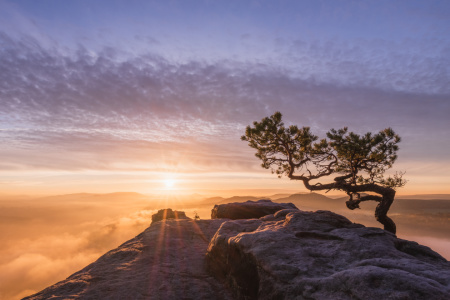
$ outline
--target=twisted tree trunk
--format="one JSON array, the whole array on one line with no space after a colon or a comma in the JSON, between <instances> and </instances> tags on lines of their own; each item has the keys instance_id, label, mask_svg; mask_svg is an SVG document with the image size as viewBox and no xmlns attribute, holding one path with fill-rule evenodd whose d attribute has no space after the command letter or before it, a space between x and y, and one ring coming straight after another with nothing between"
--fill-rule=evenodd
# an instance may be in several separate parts
<instances>
[{"instance_id":1,"label":"twisted tree trunk","mask_svg":"<svg viewBox=\"0 0 450 300\"><path fill-rule=\"evenodd\" d=\"M375 219L383 225L385 230L390 232L396 235L396 224L387 214L394 200L395 194L395 190L389 187L384 187L373 183L357 185L352 185L344 181L352 176L350 175L341 176L335 178L333 183L323 184L310 184L310 177L290 175L289 178L293 180L301 180L309 191L330 190L341 190L347 193L350 197L346 204L348 208L352 210L358 208L360 208L358 203L365 201L377 201L378 204L375 210ZM373 192L382 196L372 195L368 195L360 197L360 192ZM357 199L352 199L356 195Z\"/></svg>"},{"instance_id":2,"label":"twisted tree trunk","mask_svg":"<svg viewBox=\"0 0 450 300\"><path fill-rule=\"evenodd\" d=\"M392 219L387 216L387 212L389 211L390 207L394 200L395 194L395 190L389 189L392 191L389 191L383 194L382 199L378 204L375 210L375 217L377 221L384 225L384 229L394 234L396 234L396 225Z\"/></svg>"}]
</instances>

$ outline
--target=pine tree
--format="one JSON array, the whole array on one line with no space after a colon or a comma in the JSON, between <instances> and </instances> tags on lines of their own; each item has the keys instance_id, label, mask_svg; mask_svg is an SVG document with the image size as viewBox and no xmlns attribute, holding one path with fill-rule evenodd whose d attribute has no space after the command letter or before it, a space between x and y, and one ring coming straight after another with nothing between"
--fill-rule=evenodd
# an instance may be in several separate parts
<instances>
[{"instance_id":1,"label":"pine tree","mask_svg":"<svg viewBox=\"0 0 450 300\"><path fill-rule=\"evenodd\" d=\"M298 128L294 125L286 127L282 121L282 115L279 111L271 116L264 118L259 122L254 122L253 126L247 126L245 134L241 139L248 142L249 146L257 150L255 155L262 160L262 167L271 170L280 177L285 175L292 180L300 180L309 191L328 190L340 190L346 192L350 199L345 203L349 209L358 209L361 202L372 200L378 202L375 212L375 218L384 225L384 229L395 234L397 225L387 215L395 196L396 188L404 186L406 182L402 177L405 173L397 173L391 176L385 176L385 171L391 168L397 157L398 145L400 138L390 127L375 134L369 133L361 135L351 132L345 127L338 130L332 129L326 134L327 138L319 140L317 136L312 134L309 127ZM339 175L328 182L322 183L324 179L329 178L333 175ZM360 195L364 192L369 194Z\"/></svg>"}]
</instances>

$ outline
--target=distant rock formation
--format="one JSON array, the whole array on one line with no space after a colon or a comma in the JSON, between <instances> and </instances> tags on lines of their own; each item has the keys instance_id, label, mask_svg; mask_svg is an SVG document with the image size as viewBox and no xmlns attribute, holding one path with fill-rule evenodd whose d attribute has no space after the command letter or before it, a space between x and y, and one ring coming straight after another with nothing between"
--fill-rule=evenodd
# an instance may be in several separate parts
<instances>
[{"instance_id":1,"label":"distant rock formation","mask_svg":"<svg viewBox=\"0 0 450 300\"><path fill-rule=\"evenodd\" d=\"M344 217L328 211L307 212L298 210L291 204L284 204L282 210L257 219L228 220L223 218L207 220L194 220L187 218L183 212L177 212L170 209L162 210L152 217L152 225L141 234L102 256L96 261L62 281L24 299L180 299L247 299L438 299L450 299L450 263L427 247L401 239L381 229L369 228L351 222ZM263 213L279 204L265 200L256 202L232 203L214 210L238 213L229 217L242 216L244 210L250 216Z\"/></svg>"},{"instance_id":2,"label":"distant rock formation","mask_svg":"<svg viewBox=\"0 0 450 300\"><path fill-rule=\"evenodd\" d=\"M247 219L260 218L267 215L273 214L279 210L288 209L298 209L295 205L291 203L275 203L270 200L257 200L259 201L236 202L227 204L215 205L211 213L211 219L223 218L234 219L232 220L241 219Z\"/></svg>"},{"instance_id":3,"label":"distant rock formation","mask_svg":"<svg viewBox=\"0 0 450 300\"><path fill-rule=\"evenodd\" d=\"M409 241L398 239L395 235L378 228L369 228L351 222L344 217L328 211L309 212L294 210L283 210L260 219L227 221L223 224L210 242L206 258L209 272L230 287L237 299L414 299L450 299L450 264L441 256L427 247Z\"/></svg>"},{"instance_id":4,"label":"distant rock formation","mask_svg":"<svg viewBox=\"0 0 450 300\"><path fill-rule=\"evenodd\" d=\"M167 209L163 209L159 210L156 214L152 215L152 223L154 223L162 220L173 219L191 219L185 215L185 212L181 211L173 211L173 210L169 208Z\"/></svg>"}]
</instances>

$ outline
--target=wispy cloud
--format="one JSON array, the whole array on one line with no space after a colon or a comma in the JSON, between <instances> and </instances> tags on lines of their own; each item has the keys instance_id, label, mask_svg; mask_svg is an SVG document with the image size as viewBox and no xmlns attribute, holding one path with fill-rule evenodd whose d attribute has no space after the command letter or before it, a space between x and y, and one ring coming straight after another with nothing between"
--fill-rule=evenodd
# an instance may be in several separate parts
<instances>
[{"instance_id":1,"label":"wispy cloud","mask_svg":"<svg viewBox=\"0 0 450 300\"><path fill-rule=\"evenodd\" d=\"M388 63L382 59L393 59L395 53L382 55L383 45L377 47L375 42L357 47L335 43L304 43L297 41L285 48L288 63L297 61L301 74L283 67L276 62L259 63L227 60L175 62L150 52L139 56L122 56L119 49L106 48L96 53L81 46L76 52L65 54L56 47L44 47L35 39L29 36L12 37L3 32L0 36L2 47L0 54L0 98L2 102L0 109L1 138L9 142L1 151L8 162L4 167L21 165L43 168L106 168L112 164L106 159L128 159L122 154L129 150L129 157L144 161L146 155L135 155L143 148L151 154L152 149L182 149L196 145L198 153L206 153L205 161L210 160L207 148L216 148L213 155L225 156L230 149L225 143L242 150L243 145L238 140L246 125L278 110L284 112L288 121L312 127L322 133L332 127L354 126L361 130L378 130L391 125L411 140L406 143L431 140L428 131L448 137L449 90L446 57L442 55L439 59L415 58L414 54L399 56L397 65L385 67ZM402 80L412 87L398 90L393 79ZM402 64L410 65L412 61L407 78L400 76ZM368 46L373 46L373 53L367 53ZM317 74L304 79L302 74ZM434 87L426 88L420 84L430 85ZM448 146L442 139L441 146ZM382 82L393 82L390 86Z\"/></svg>"}]
</instances>

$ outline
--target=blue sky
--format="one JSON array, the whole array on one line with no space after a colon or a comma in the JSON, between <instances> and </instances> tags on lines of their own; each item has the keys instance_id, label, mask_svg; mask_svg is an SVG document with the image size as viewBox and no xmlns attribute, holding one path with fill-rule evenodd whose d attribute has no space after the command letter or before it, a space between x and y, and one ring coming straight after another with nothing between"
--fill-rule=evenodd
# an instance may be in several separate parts
<instances>
[{"instance_id":1,"label":"blue sky","mask_svg":"<svg viewBox=\"0 0 450 300\"><path fill-rule=\"evenodd\" d=\"M174 173L187 182L192 171L207 184L207 178L227 182L217 188L258 188L261 182L273 188L291 188L290 183L274 179L260 168L250 149L238 139L247 124L280 110L287 122L311 127L320 137L330 128L347 126L356 132L375 131L391 126L403 139L396 169L407 171L410 181L405 191L449 192L450 100L450 2L446 1L0 1L0 138L3 142L0 182L6 190L13 192L23 189L46 191L52 179L59 178L60 191L76 191L87 187L83 179L94 173L103 191L112 187L100 184L114 174L114 185L127 190L149 191L142 186L156 187L151 180ZM134 176L141 179L125 184ZM250 181L241 184L243 176Z\"/></svg>"}]
</instances>

